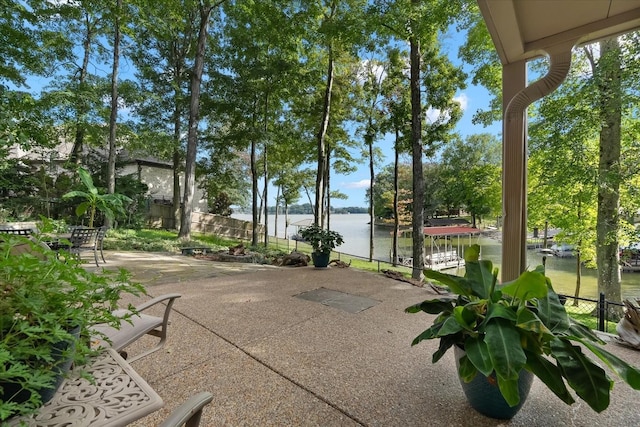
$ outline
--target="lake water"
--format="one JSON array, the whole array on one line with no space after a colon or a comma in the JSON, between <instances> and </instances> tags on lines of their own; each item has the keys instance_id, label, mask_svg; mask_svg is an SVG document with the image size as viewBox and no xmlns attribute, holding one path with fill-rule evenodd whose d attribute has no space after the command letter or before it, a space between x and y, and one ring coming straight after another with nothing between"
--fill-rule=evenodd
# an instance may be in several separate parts
<instances>
[{"instance_id":1,"label":"lake water","mask_svg":"<svg viewBox=\"0 0 640 427\"><path fill-rule=\"evenodd\" d=\"M369 252L369 216L365 214L333 214L330 218L331 229L341 233L345 242L337 250L343 253L368 258ZM549 256L546 260L546 272L553 284L556 291L564 294L573 295L575 291L576 275L576 258L560 258ZM374 258L385 261L390 261L392 238L390 228L376 226L375 230L374 251ZM477 239L473 239L471 243L479 243L481 247L482 258L491 260L496 267L500 267L501 259L501 244L497 240L483 237ZM588 298L597 298L597 278L596 271L581 266L582 275L580 296ZM622 290L623 298L640 298L640 273L622 273ZM285 220L284 215L278 215L277 236L281 238L290 237L298 231L296 226L290 225L285 231ZM541 255L534 250L528 250L527 255L527 264L531 268L543 263ZM313 220L313 215L289 215L289 223L293 224L300 221ZM269 215L269 235L274 236L276 231L275 224L275 215ZM251 215L235 214L231 217L251 221ZM405 256L411 256L410 242L402 249ZM446 270L453 274L463 274L464 271ZM291 248L295 248L295 241L291 241ZM464 243L469 243L467 238Z\"/></svg>"}]
</instances>

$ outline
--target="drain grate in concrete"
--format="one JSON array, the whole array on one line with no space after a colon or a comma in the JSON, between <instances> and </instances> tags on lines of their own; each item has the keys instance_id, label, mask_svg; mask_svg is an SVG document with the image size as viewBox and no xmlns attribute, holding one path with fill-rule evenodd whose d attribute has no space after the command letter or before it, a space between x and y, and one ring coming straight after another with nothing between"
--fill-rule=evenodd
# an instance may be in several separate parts
<instances>
[{"instance_id":1,"label":"drain grate in concrete","mask_svg":"<svg viewBox=\"0 0 640 427\"><path fill-rule=\"evenodd\" d=\"M351 313L358 313L376 305L380 302L373 299L324 288L320 288L302 293L295 296L305 300L316 302Z\"/></svg>"}]
</instances>

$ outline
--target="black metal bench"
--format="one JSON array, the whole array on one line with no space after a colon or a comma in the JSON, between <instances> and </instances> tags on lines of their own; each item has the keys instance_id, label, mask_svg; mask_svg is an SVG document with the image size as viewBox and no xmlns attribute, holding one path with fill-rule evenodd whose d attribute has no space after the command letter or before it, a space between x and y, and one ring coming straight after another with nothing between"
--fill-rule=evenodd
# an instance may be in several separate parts
<instances>
[{"instance_id":1,"label":"black metal bench","mask_svg":"<svg viewBox=\"0 0 640 427\"><path fill-rule=\"evenodd\" d=\"M33 234L33 230L31 229L22 229L4 228L0 228L0 233L3 234L8 234L24 236L29 236Z\"/></svg>"}]
</instances>

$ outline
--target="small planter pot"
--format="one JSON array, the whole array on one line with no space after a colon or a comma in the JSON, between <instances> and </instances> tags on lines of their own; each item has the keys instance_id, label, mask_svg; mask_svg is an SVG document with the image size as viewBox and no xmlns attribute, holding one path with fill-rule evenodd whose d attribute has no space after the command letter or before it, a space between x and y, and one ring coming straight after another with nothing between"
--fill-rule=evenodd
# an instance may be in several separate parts
<instances>
[{"instance_id":1,"label":"small planter pot","mask_svg":"<svg viewBox=\"0 0 640 427\"><path fill-rule=\"evenodd\" d=\"M523 369L520 373L518 387L520 398L520 403L512 408L505 400L500 391L495 374L487 377L479 372L471 382L466 383L460 378L460 382L467 399L472 407L477 411L489 417L499 419L510 419L514 417L524 404L532 385L534 376L530 372ZM464 350L454 345L454 352L456 360L456 366L459 367L459 359L465 355Z\"/></svg>"},{"instance_id":2,"label":"small planter pot","mask_svg":"<svg viewBox=\"0 0 640 427\"><path fill-rule=\"evenodd\" d=\"M52 370L55 374L55 382L49 387L43 387L38 390L42 404L44 404L51 400L62 383L66 375L71 369L73 358L73 353L75 350L75 342L79 339L80 333L80 327L76 327L68 331L74 336L74 340L58 342L52 345L51 355L54 363ZM19 404L23 403L29 400L31 396L31 392L25 389L19 384L12 382L2 382L0 385L4 391L0 395L0 400L10 401Z\"/></svg>"},{"instance_id":3,"label":"small planter pot","mask_svg":"<svg viewBox=\"0 0 640 427\"><path fill-rule=\"evenodd\" d=\"M314 252L313 251L312 256L313 263L316 268L327 268L328 265L330 260L330 253Z\"/></svg>"}]
</instances>

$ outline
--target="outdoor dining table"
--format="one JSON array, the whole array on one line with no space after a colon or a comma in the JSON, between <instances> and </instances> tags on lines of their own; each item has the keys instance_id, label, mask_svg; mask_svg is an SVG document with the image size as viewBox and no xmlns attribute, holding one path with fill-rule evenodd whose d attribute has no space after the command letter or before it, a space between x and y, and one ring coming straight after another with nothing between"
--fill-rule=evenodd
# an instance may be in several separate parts
<instances>
[{"instance_id":1,"label":"outdoor dining table","mask_svg":"<svg viewBox=\"0 0 640 427\"><path fill-rule=\"evenodd\" d=\"M8 426L30 426L45 427L68 426L108 426L112 427L125 426L163 407L163 401L145 380L137 374L131 366L114 350L106 349L91 360L87 365L74 369L70 375L62 384L52 399L40 408L36 413L26 416L12 418L8 420ZM81 377L83 369L94 377L93 382Z\"/></svg>"},{"instance_id":2,"label":"outdoor dining table","mask_svg":"<svg viewBox=\"0 0 640 427\"><path fill-rule=\"evenodd\" d=\"M42 241L46 244L53 250L57 250L66 248L70 247L68 243L62 243L64 242L68 242L71 237L71 233L48 233L43 236Z\"/></svg>"}]
</instances>

